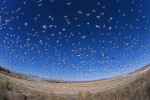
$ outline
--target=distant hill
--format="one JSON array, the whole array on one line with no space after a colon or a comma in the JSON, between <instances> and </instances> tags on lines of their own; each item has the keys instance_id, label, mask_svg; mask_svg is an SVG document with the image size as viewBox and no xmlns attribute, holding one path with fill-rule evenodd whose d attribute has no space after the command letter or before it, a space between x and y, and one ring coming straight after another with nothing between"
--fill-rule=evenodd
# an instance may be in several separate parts
<instances>
[{"instance_id":1,"label":"distant hill","mask_svg":"<svg viewBox=\"0 0 150 100\"><path fill-rule=\"evenodd\" d=\"M63 81L51 79L40 78L40 77L34 75L30 75L19 73L13 72L8 69L1 66L0 67L0 72L1 72L8 75L21 79L27 80L30 81L41 82L45 82L58 83L63 83L66 81Z\"/></svg>"},{"instance_id":2,"label":"distant hill","mask_svg":"<svg viewBox=\"0 0 150 100\"><path fill-rule=\"evenodd\" d=\"M0 71L3 72L10 73L10 70L9 70L5 68L0 66Z\"/></svg>"},{"instance_id":3,"label":"distant hill","mask_svg":"<svg viewBox=\"0 0 150 100\"><path fill-rule=\"evenodd\" d=\"M141 68L141 69L136 70L135 72L141 71L146 69L150 67L150 64L146 66Z\"/></svg>"}]
</instances>

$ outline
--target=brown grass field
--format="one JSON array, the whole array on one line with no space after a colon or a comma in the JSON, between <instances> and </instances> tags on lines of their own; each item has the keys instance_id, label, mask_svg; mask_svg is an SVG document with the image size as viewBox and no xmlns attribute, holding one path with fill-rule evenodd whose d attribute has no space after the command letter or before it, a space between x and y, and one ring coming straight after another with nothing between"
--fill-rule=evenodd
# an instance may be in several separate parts
<instances>
[{"instance_id":1,"label":"brown grass field","mask_svg":"<svg viewBox=\"0 0 150 100\"><path fill-rule=\"evenodd\" d=\"M109 79L87 82L62 82L56 81L58 82L45 81L41 82L25 79L21 77L17 77L13 75L11 75L9 70L0 70L0 100L150 100L150 65L139 70L122 76Z\"/></svg>"}]
</instances>

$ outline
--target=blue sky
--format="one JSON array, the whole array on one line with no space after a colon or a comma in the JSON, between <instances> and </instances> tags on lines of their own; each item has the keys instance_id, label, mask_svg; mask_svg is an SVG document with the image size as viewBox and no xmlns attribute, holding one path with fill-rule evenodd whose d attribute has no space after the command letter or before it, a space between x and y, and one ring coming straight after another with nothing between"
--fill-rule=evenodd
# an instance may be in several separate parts
<instances>
[{"instance_id":1,"label":"blue sky","mask_svg":"<svg viewBox=\"0 0 150 100\"><path fill-rule=\"evenodd\" d=\"M36 75L42 77L58 79L62 80L81 81L97 80L98 79L109 78L117 76L131 72L143 67L150 63L150 23L149 19L150 17L150 13L149 0L97 0L93 1L91 0L87 2L87 0L44 0L21 0L23 1L15 0L12 2L9 0L0 0L0 65L5 67L14 71L32 75Z\"/></svg>"}]
</instances>

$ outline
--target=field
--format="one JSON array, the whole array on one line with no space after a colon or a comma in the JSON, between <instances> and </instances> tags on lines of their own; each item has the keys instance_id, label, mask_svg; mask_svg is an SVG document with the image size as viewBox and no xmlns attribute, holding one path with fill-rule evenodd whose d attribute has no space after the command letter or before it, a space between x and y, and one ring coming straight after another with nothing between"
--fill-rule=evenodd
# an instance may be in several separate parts
<instances>
[{"instance_id":1,"label":"field","mask_svg":"<svg viewBox=\"0 0 150 100\"><path fill-rule=\"evenodd\" d=\"M15 74L17 76L15 76L9 73L11 72L7 70L1 70L0 73L0 100L150 100L150 66L146 66L146 67L134 72L119 77L103 80L87 82L70 82L52 81L40 80L37 81L30 79L25 78L21 76L18 78L19 75Z\"/></svg>"}]
</instances>

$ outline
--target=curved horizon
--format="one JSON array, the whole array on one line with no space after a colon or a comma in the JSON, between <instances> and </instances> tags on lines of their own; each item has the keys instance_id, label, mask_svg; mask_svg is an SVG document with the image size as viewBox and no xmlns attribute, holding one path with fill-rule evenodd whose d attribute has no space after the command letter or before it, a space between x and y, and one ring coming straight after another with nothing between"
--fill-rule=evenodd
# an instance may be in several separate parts
<instances>
[{"instance_id":1,"label":"curved horizon","mask_svg":"<svg viewBox=\"0 0 150 100\"><path fill-rule=\"evenodd\" d=\"M133 72L149 64L150 64L150 6L149 8L150 1L146 0L141 0L137 1L133 0L110 0L112 1L104 0L87 1L83 0L79 1L75 0L71 0L67 1L63 0L34 0L30 1L22 0L24 1L14 0L12 3L8 0L0 0L0 65L5 67L13 71L30 75L35 75L40 77L47 78L62 80L77 81L90 81L95 80L106 79L119 76L124 75L128 73Z\"/></svg>"},{"instance_id":2,"label":"curved horizon","mask_svg":"<svg viewBox=\"0 0 150 100\"><path fill-rule=\"evenodd\" d=\"M130 72L116 76L105 78L98 79L94 80L76 80L78 81L72 80L67 80L59 79L55 79L48 77L50 78L43 77L36 75L29 74L25 73L21 72L23 73L19 72L13 71L9 69L8 68L9 71L17 74L26 75L30 77L30 76L33 77L31 76L36 77L43 79L50 80L62 81L67 82L74 82L72 83L76 82L74 83L78 82L76 83L80 82L78 83L83 82L81 83L88 82L92 82L104 80L111 79L119 77L133 73L143 69L144 68L148 67L150 64L148 64L143 67ZM6 67L0 66L0 67L8 69Z\"/></svg>"}]
</instances>

